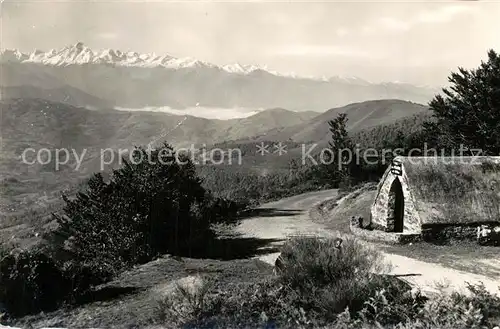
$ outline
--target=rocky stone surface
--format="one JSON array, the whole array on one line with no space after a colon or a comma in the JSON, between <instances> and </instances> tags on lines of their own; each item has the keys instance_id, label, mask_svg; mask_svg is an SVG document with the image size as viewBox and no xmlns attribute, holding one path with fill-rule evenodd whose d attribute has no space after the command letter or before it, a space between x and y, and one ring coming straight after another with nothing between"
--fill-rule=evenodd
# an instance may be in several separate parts
<instances>
[{"instance_id":1,"label":"rocky stone surface","mask_svg":"<svg viewBox=\"0 0 500 329\"><path fill-rule=\"evenodd\" d=\"M425 225L422 229L422 237L424 241L441 241L443 242L453 240L462 241L477 242L481 244L494 244L500 242L500 236L497 237L493 232L492 228L497 227L493 224L482 224L460 225L441 225L436 224L432 225ZM483 237L478 237L478 229L482 226L486 226L492 232ZM498 229L500 232L500 227Z\"/></svg>"},{"instance_id":2,"label":"rocky stone surface","mask_svg":"<svg viewBox=\"0 0 500 329\"><path fill-rule=\"evenodd\" d=\"M479 244L486 245L500 245L500 226L496 225L482 225L477 228L477 240Z\"/></svg>"},{"instance_id":3,"label":"rocky stone surface","mask_svg":"<svg viewBox=\"0 0 500 329\"><path fill-rule=\"evenodd\" d=\"M409 185L408 187L404 166L403 166L399 174L397 175L391 172L391 168L388 168L381 181L379 184L379 188L373 204L371 208L371 221L381 227L384 227L386 231L393 231L394 227L393 216L390 215L391 211L391 195L390 191L395 179L399 180L402 186L404 201L403 233L420 233L421 228L420 223L420 217L414 202L414 201Z\"/></svg>"},{"instance_id":4,"label":"rocky stone surface","mask_svg":"<svg viewBox=\"0 0 500 329\"><path fill-rule=\"evenodd\" d=\"M394 191L390 191L388 197L387 213L386 226L385 231L388 232L393 232L395 227L395 214L396 198L396 194Z\"/></svg>"},{"instance_id":5,"label":"rocky stone surface","mask_svg":"<svg viewBox=\"0 0 500 329\"><path fill-rule=\"evenodd\" d=\"M362 226L363 218L359 216L352 216L350 223L350 231L355 235L365 240L370 241L375 241L388 243L393 244L402 244L414 242L421 240L421 235L417 233L404 233L386 232L382 230L376 229L377 224L373 225L372 223L364 227Z\"/></svg>"}]
</instances>

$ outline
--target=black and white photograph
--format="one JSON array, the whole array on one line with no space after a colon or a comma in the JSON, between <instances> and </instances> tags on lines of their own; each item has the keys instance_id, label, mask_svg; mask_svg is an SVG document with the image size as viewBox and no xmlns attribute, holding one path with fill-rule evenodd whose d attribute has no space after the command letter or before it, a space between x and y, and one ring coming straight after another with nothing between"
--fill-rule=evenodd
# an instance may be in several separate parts
<instances>
[{"instance_id":1,"label":"black and white photograph","mask_svg":"<svg viewBox=\"0 0 500 329\"><path fill-rule=\"evenodd\" d=\"M403 1L267 0L0 0L0 329L159 329L166 328L205 329L272 328L393 329L500 329L500 0Z\"/></svg>"}]
</instances>

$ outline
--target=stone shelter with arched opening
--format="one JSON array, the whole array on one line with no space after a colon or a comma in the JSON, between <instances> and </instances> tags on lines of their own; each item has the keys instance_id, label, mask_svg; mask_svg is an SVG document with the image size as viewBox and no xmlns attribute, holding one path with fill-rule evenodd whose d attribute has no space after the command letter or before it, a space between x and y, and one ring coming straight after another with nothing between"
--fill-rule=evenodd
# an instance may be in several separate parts
<instances>
[{"instance_id":1,"label":"stone shelter with arched opening","mask_svg":"<svg viewBox=\"0 0 500 329\"><path fill-rule=\"evenodd\" d=\"M370 211L371 223L374 228L389 232L405 234L420 234L429 229L454 227L453 231L458 234L475 235L478 226L483 224L494 225L500 225L500 157L456 157L395 157L381 179ZM458 233L456 227L461 227Z\"/></svg>"}]
</instances>

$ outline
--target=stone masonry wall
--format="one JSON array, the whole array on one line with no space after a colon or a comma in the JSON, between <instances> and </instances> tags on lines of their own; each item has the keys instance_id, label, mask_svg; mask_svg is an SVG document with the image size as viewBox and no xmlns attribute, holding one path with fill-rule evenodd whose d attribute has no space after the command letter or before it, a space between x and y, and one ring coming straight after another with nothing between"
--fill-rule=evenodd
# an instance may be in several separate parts
<instances>
[{"instance_id":1,"label":"stone masonry wall","mask_svg":"<svg viewBox=\"0 0 500 329\"><path fill-rule=\"evenodd\" d=\"M384 181L380 182L381 186L374 202L371 208L371 222L381 227L387 227L386 219L388 211L387 206L389 190L391 185L394 178L392 174L390 173L385 176Z\"/></svg>"},{"instance_id":2,"label":"stone masonry wall","mask_svg":"<svg viewBox=\"0 0 500 329\"><path fill-rule=\"evenodd\" d=\"M393 191L389 191L388 199L387 203L387 207L386 228L386 232L393 232L395 227L395 214L394 212L396 204L396 193Z\"/></svg>"},{"instance_id":3,"label":"stone masonry wall","mask_svg":"<svg viewBox=\"0 0 500 329\"><path fill-rule=\"evenodd\" d=\"M420 219L417 211L415 207L411 193L410 188L407 184L407 180L405 174L404 168L403 166L401 174L397 176L393 173L389 171L385 176L384 180L381 184L380 190L371 208L371 220L375 225L386 228L388 230L394 230L393 222L388 223L389 207L389 194L394 179L400 179L403 191L404 203L404 216L403 220L404 224L404 233L418 233L421 231L420 224Z\"/></svg>"},{"instance_id":4,"label":"stone masonry wall","mask_svg":"<svg viewBox=\"0 0 500 329\"><path fill-rule=\"evenodd\" d=\"M385 232L377 227L373 225L368 225L367 227L363 227L363 219L359 217L352 217L350 223L350 229L351 233L360 238L364 240L369 241L382 242L392 244L405 244L415 242L422 240L420 234L406 233Z\"/></svg>"},{"instance_id":5,"label":"stone masonry wall","mask_svg":"<svg viewBox=\"0 0 500 329\"><path fill-rule=\"evenodd\" d=\"M405 175L402 181L403 194L405 202L404 207L404 219L403 217L404 225L404 232L419 233L421 232L421 222L420 217L416 208L413 197L411 193L410 188L407 183L407 179Z\"/></svg>"}]
</instances>

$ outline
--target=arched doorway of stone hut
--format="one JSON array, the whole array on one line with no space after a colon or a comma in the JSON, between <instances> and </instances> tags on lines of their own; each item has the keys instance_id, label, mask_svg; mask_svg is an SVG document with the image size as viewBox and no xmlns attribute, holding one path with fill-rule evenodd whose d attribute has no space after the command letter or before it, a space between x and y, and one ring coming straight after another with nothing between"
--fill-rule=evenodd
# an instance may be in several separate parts
<instances>
[{"instance_id":1,"label":"arched doorway of stone hut","mask_svg":"<svg viewBox=\"0 0 500 329\"><path fill-rule=\"evenodd\" d=\"M403 191L401 183L397 177L393 182L389 191L388 206L387 231L392 232L403 232L404 222L404 200Z\"/></svg>"}]
</instances>

